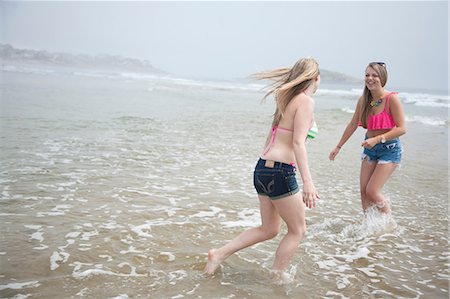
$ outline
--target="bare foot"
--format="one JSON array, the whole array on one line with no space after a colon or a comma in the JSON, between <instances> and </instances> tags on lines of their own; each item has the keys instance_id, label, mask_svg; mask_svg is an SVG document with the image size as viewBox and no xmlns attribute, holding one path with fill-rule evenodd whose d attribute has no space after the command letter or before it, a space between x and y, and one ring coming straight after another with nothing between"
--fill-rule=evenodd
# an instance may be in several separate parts
<instances>
[{"instance_id":1,"label":"bare foot","mask_svg":"<svg viewBox=\"0 0 450 299\"><path fill-rule=\"evenodd\" d=\"M375 205L380 213L391 214L390 203L390 201L386 199L385 200L379 203L376 203Z\"/></svg>"},{"instance_id":2,"label":"bare foot","mask_svg":"<svg viewBox=\"0 0 450 299\"><path fill-rule=\"evenodd\" d=\"M284 272L281 270L270 270L270 276L272 283L276 284L277 285L282 285L291 283L293 280L293 279L288 273Z\"/></svg>"},{"instance_id":3,"label":"bare foot","mask_svg":"<svg viewBox=\"0 0 450 299\"><path fill-rule=\"evenodd\" d=\"M217 254L217 249L210 249L208 253L208 260L204 270L204 276L209 276L213 275L216 270L219 266L223 260L223 259L220 258L218 252Z\"/></svg>"},{"instance_id":4,"label":"bare foot","mask_svg":"<svg viewBox=\"0 0 450 299\"><path fill-rule=\"evenodd\" d=\"M387 205L385 205L382 207L377 206L379 212L382 213L387 214L391 214L391 210L389 205L385 204Z\"/></svg>"}]
</instances>

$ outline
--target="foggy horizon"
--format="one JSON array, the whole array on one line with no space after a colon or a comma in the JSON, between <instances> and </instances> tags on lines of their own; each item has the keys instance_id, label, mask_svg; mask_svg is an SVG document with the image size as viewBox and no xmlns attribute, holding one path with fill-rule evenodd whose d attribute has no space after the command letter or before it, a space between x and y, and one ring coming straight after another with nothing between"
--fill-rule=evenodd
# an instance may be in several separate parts
<instances>
[{"instance_id":1,"label":"foggy horizon","mask_svg":"<svg viewBox=\"0 0 450 299\"><path fill-rule=\"evenodd\" d=\"M88 55L115 55L148 61L153 67L181 77L221 79L245 78L252 73L275 68L292 66L300 57L313 56L318 61L321 68L363 80L365 68L370 61L386 61L389 74L388 85L416 89L448 91L448 3L444 1L427 2L423 1L342 2L338 1L326 2L157 2L142 2L1 2L2 30L0 43L9 44L15 48Z\"/></svg>"}]
</instances>

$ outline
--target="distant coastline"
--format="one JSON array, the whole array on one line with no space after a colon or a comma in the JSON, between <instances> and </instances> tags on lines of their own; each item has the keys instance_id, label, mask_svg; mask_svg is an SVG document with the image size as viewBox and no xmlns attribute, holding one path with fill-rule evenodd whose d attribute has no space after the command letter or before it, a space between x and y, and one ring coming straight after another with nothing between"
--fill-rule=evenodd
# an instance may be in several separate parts
<instances>
[{"instance_id":1,"label":"distant coastline","mask_svg":"<svg viewBox=\"0 0 450 299\"><path fill-rule=\"evenodd\" d=\"M58 52L51 52L43 50L23 49L19 49L7 44L0 44L0 57L2 60L2 65L6 63L16 65L31 65L35 66L39 65L46 66L64 67L85 68L94 68L108 70L126 70L153 74L158 75L166 75L169 73L154 67L151 63L146 60L142 60L115 55L105 54L95 55L62 53Z\"/></svg>"},{"instance_id":2,"label":"distant coastline","mask_svg":"<svg viewBox=\"0 0 450 299\"><path fill-rule=\"evenodd\" d=\"M109 54L94 55L80 54L75 54L56 52L52 52L44 50L22 49L16 48L9 44L0 44L0 58L3 65L8 64L12 65L25 66L65 67L80 68L94 68L99 70L112 71L132 71L147 74L166 76L177 76L177 74L171 74L163 70L154 67L149 61ZM325 69L321 69L321 75L323 84L332 84L359 85L363 83L362 79L358 79L342 73ZM232 81L236 79L227 79L227 81ZM240 78L239 81L245 80L245 78Z\"/></svg>"}]
</instances>

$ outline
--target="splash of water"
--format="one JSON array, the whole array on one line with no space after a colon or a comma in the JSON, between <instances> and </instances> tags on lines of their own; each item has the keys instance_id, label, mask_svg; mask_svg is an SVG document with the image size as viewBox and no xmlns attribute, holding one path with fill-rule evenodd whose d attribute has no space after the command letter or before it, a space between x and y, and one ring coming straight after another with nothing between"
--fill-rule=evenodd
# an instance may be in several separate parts
<instances>
[{"instance_id":1,"label":"splash of water","mask_svg":"<svg viewBox=\"0 0 450 299\"><path fill-rule=\"evenodd\" d=\"M392 232L398 226L390 213L381 213L376 206L372 206L365 211L363 218L361 223L354 224L346 226L339 235L342 239L361 240L370 236L379 235L385 233Z\"/></svg>"},{"instance_id":2,"label":"splash of water","mask_svg":"<svg viewBox=\"0 0 450 299\"><path fill-rule=\"evenodd\" d=\"M271 282L272 283L276 285L284 285L292 283L294 281L295 273L296 272L292 273L292 271L287 271L273 270L269 270L269 275Z\"/></svg>"}]
</instances>

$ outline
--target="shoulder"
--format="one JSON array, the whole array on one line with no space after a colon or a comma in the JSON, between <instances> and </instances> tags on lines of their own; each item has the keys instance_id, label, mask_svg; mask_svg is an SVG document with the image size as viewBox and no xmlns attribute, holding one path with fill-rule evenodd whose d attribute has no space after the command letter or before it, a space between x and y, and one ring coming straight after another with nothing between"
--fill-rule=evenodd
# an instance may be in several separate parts
<instances>
[{"instance_id":1,"label":"shoulder","mask_svg":"<svg viewBox=\"0 0 450 299\"><path fill-rule=\"evenodd\" d=\"M314 107L315 103L314 99L310 96L303 93L299 93L301 94L296 95L293 100L295 101L298 106L307 106Z\"/></svg>"},{"instance_id":2,"label":"shoulder","mask_svg":"<svg viewBox=\"0 0 450 299\"><path fill-rule=\"evenodd\" d=\"M392 92L390 95L390 103L395 105L399 105L401 104L400 97L399 97L397 92Z\"/></svg>"},{"instance_id":3,"label":"shoulder","mask_svg":"<svg viewBox=\"0 0 450 299\"><path fill-rule=\"evenodd\" d=\"M314 111L315 103L313 98L312 97L302 93L297 95L296 95L291 102L291 107L294 114L298 114L299 113L303 115L304 114L309 114L313 112Z\"/></svg>"},{"instance_id":4,"label":"shoulder","mask_svg":"<svg viewBox=\"0 0 450 299\"><path fill-rule=\"evenodd\" d=\"M391 100L394 99L399 99L399 97L398 92L390 92L389 95Z\"/></svg>"}]
</instances>

